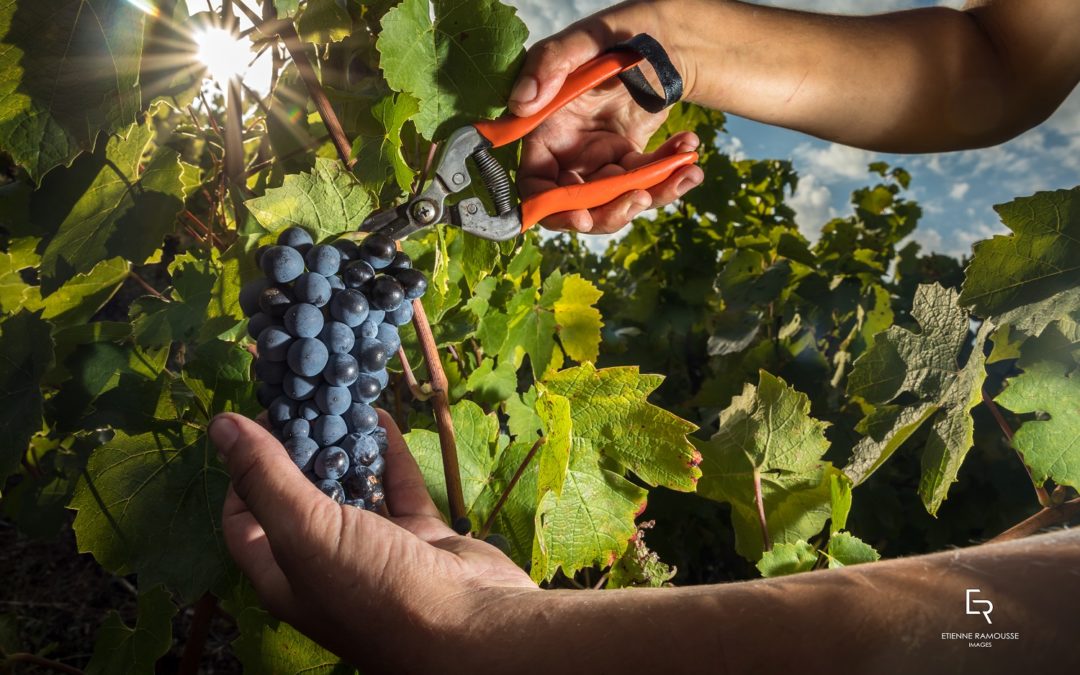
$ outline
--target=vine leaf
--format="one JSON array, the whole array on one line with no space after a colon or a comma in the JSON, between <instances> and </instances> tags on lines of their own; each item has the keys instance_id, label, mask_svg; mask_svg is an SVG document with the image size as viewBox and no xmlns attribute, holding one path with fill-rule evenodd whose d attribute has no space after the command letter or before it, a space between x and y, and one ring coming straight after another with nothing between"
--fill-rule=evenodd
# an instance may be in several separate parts
<instances>
[{"instance_id":1,"label":"vine leaf","mask_svg":"<svg viewBox=\"0 0 1080 675\"><path fill-rule=\"evenodd\" d=\"M307 4L296 20L296 28L299 36L304 42L323 44L342 41L352 33L352 21L347 9L335 0L308 0Z\"/></svg>"},{"instance_id":2,"label":"vine leaf","mask_svg":"<svg viewBox=\"0 0 1080 675\"><path fill-rule=\"evenodd\" d=\"M221 508L229 478L215 458L215 450L205 433L178 423L159 425L156 430L132 436L119 430L114 438L91 455L85 473L76 488L70 507L78 512L73 525L80 552L90 552L104 568L118 574L137 573L142 585L164 584L189 603L208 590L222 588L235 581L236 573L221 536Z\"/></svg>"},{"instance_id":3,"label":"vine leaf","mask_svg":"<svg viewBox=\"0 0 1080 675\"><path fill-rule=\"evenodd\" d=\"M205 339L224 332L238 323L240 318L234 315L236 295L225 297L214 292L222 275L214 260L196 257L189 252L176 257L169 269L172 283L172 302L149 296L140 298L133 303L131 309L133 336L138 344L145 347L166 346L175 341L191 340L199 336Z\"/></svg>"},{"instance_id":4,"label":"vine leaf","mask_svg":"<svg viewBox=\"0 0 1080 675\"><path fill-rule=\"evenodd\" d=\"M172 230L175 216L181 210L185 196L185 168L174 149L152 146L154 130L151 124L135 125L127 129L125 136L113 136L93 154L80 158L71 169L53 174L35 195L32 210L40 224L56 232L43 251L41 268L43 293L50 293L75 274L88 272L101 261L118 256L137 264L144 263L160 245L164 236Z\"/></svg>"},{"instance_id":5,"label":"vine leaf","mask_svg":"<svg viewBox=\"0 0 1080 675\"><path fill-rule=\"evenodd\" d=\"M116 611L110 611L98 630L92 657L86 669L87 675L122 673L134 675L154 675L156 661L170 650L172 643L172 620L177 612L168 592L160 585L138 596L136 625L132 627L127 626Z\"/></svg>"},{"instance_id":6,"label":"vine leaf","mask_svg":"<svg viewBox=\"0 0 1080 675\"><path fill-rule=\"evenodd\" d=\"M50 325L37 314L22 310L0 322L0 379L0 428L4 429L5 440L0 446L0 484L18 466L32 438L43 426L43 398L40 386L40 380L52 364L54 356Z\"/></svg>"},{"instance_id":7,"label":"vine leaf","mask_svg":"<svg viewBox=\"0 0 1080 675\"><path fill-rule=\"evenodd\" d=\"M755 476L759 477L768 531L774 545L793 544L817 534L833 514L833 477L838 471L821 459L829 445L824 433L826 424L809 416L809 399L767 371L759 371L759 385L746 384L743 390L720 415L719 430L709 441L697 443L702 455L702 475L697 491L708 499L731 503L737 552L753 562L760 559L764 548L755 496Z\"/></svg>"},{"instance_id":8,"label":"vine leaf","mask_svg":"<svg viewBox=\"0 0 1080 675\"><path fill-rule=\"evenodd\" d=\"M1023 456L1036 486L1042 486L1048 478L1058 484L1080 488L1080 373L1058 361L1044 360L1024 366L1024 372L1010 379L1004 391L995 398L997 402L1018 414L1040 412L1049 413L1049 420L1033 419L1025 421L1015 433L1012 444Z\"/></svg>"},{"instance_id":9,"label":"vine leaf","mask_svg":"<svg viewBox=\"0 0 1080 675\"><path fill-rule=\"evenodd\" d=\"M777 544L771 551L765 552L755 565L764 578L775 577L810 571L818 560L818 553L814 546L804 540L799 540L795 542Z\"/></svg>"},{"instance_id":10,"label":"vine leaf","mask_svg":"<svg viewBox=\"0 0 1080 675\"><path fill-rule=\"evenodd\" d=\"M836 568L876 561L880 559L880 554L871 546L848 532L836 532L830 538L827 553L829 568Z\"/></svg>"},{"instance_id":11,"label":"vine leaf","mask_svg":"<svg viewBox=\"0 0 1080 675\"><path fill-rule=\"evenodd\" d=\"M317 158L312 172L286 175L282 187L268 189L264 195L245 201L246 205L259 224L268 231L274 233L289 227L298 227L308 230L316 240L323 240L347 231L354 231L375 206L375 197L337 159Z\"/></svg>"},{"instance_id":12,"label":"vine leaf","mask_svg":"<svg viewBox=\"0 0 1080 675\"><path fill-rule=\"evenodd\" d=\"M480 119L492 118L502 112L518 69L528 31L513 9L496 0L446 0L434 3L434 14L432 18L429 0L406 0L384 15L377 45L386 82L395 90L411 94L419 100L420 108L415 121L418 131L428 139L439 140L455 127Z\"/></svg>"},{"instance_id":13,"label":"vine leaf","mask_svg":"<svg viewBox=\"0 0 1080 675\"><path fill-rule=\"evenodd\" d=\"M959 307L957 292L935 284L919 286L915 293L912 315L921 327L918 334L896 325L877 334L871 347L854 362L847 389L850 395L859 396L879 408L861 422L861 429L870 433L853 450L854 478L862 480L927 420L931 420L930 434L922 450L922 475L919 492L927 511L934 516L945 498L973 441L975 424L969 412L981 402L981 390L985 376L983 346L992 326L985 322L975 339L974 349L964 365L958 363L964 346L969 339L969 316ZM886 407L904 394L915 397L914 404Z\"/></svg>"},{"instance_id":14,"label":"vine leaf","mask_svg":"<svg viewBox=\"0 0 1080 675\"><path fill-rule=\"evenodd\" d=\"M243 609L237 617L239 635L232 645L236 655L244 667L244 672L261 673L271 673L275 675L308 675L315 672L324 675L352 675L357 672L354 668L342 662L340 658L317 644L286 623L275 619L259 607L250 606Z\"/></svg>"},{"instance_id":15,"label":"vine leaf","mask_svg":"<svg viewBox=\"0 0 1080 675\"><path fill-rule=\"evenodd\" d=\"M990 318L999 325L1007 321L1030 336L1036 336L1050 322L1080 308L1080 206L1080 188L1039 193L994 207L1012 234L998 235L975 244L973 258L966 271L960 302L981 317ZM1052 303L1046 300L1060 291L1066 294Z\"/></svg>"},{"instance_id":16,"label":"vine leaf","mask_svg":"<svg viewBox=\"0 0 1080 675\"><path fill-rule=\"evenodd\" d=\"M33 311L41 305L40 288L27 283L20 272L39 266L40 258L35 251L38 240L29 236L17 239L10 240L7 252L0 253L0 313L15 313L20 307Z\"/></svg>"},{"instance_id":17,"label":"vine leaf","mask_svg":"<svg viewBox=\"0 0 1080 675\"><path fill-rule=\"evenodd\" d=\"M410 190L415 173L406 161L402 153L402 131L404 124L419 111L419 102L407 93L400 93L382 98L372 106L368 115L370 121L364 119L352 148L351 156L356 159L354 170L360 181L377 195L390 175L402 193Z\"/></svg>"},{"instance_id":18,"label":"vine leaf","mask_svg":"<svg viewBox=\"0 0 1080 675\"><path fill-rule=\"evenodd\" d=\"M112 133L133 122L140 107L139 70L146 14L125 0L36 0L29 2L7 1L0 6L0 145L37 183L54 167L68 164L81 152L93 149L98 131Z\"/></svg>"},{"instance_id":19,"label":"vine leaf","mask_svg":"<svg viewBox=\"0 0 1080 675\"><path fill-rule=\"evenodd\" d=\"M87 322L119 289L121 285L128 276L130 269L129 263L121 258L114 258L100 262L91 270L84 274L78 274L42 301L43 310L42 317L52 321L59 326L64 326Z\"/></svg>"},{"instance_id":20,"label":"vine leaf","mask_svg":"<svg viewBox=\"0 0 1080 675\"><path fill-rule=\"evenodd\" d=\"M579 362L595 362L599 354L599 347L602 324L600 312L595 306L603 293L592 284L577 274L562 277L559 297L553 304L554 316L560 342L567 356ZM545 289L545 294L551 291Z\"/></svg>"}]
</instances>

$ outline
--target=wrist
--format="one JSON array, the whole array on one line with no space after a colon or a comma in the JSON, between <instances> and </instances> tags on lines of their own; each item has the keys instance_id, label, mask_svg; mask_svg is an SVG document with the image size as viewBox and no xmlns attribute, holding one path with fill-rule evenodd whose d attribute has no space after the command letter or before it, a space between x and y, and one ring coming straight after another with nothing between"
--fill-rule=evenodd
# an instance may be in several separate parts
<instances>
[{"instance_id":1,"label":"wrist","mask_svg":"<svg viewBox=\"0 0 1080 675\"><path fill-rule=\"evenodd\" d=\"M683 80L683 92L681 100L693 101L698 79L698 60L696 56L700 47L696 42L696 32L701 29L697 24L708 10L697 0L636 0L632 4L634 11L633 16L627 16L623 25L631 35L643 32L648 33L660 43Z\"/></svg>"}]
</instances>

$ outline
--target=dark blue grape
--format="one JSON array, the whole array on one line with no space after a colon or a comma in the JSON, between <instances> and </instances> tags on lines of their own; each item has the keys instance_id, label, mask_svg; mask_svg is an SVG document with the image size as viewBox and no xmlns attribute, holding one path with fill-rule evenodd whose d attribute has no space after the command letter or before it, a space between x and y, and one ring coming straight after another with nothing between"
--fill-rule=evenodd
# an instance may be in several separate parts
<instances>
[{"instance_id":1,"label":"dark blue grape","mask_svg":"<svg viewBox=\"0 0 1080 675\"><path fill-rule=\"evenodd\" d=\"M262 311L276 318L282 317L288 308L293 304L294 300L291 290L284 287L274 286L268 286L261 294L259 298L259 306Z\"/></svg>"},{"instance_id":2,"label":"dark blue grape","mask_svg":"<svg viewBox=\"0 0 1080 675\"><path fill-rule=\"evenodd\" d=\"M397 251L391 262L386 269L389 272L396 273L396 271L412 268L412 261L410 256L403 251Z\"/></svg>"},{"instance_id":3,"label":"dark blue grape","mask_svg":"<svg viewBox=\"0 0 1080 675\"><path fill-rule=\"evenodd\" d=\"M315 484L322 492L339 504L343 504L345 500L344 490L341 484L335 480L325 479L316 481Z\"/></svg>"},{"instance_id":4,"label":"dark blue grape","mask_svg":"<svg viewBox=\"0 0 1080 675\"><path fill-rule=\"evenodd\" d=\"M280 385L283 381L285 375L288 371L285 363L269 361L264 359L256 359L254 366L255 375L258 380L269 384Z\"/></svg>"},{"instance_id":5,"label":"dark blue grape","mask_svg":"<svg viewBox=\"0 0 1080 675\"><path fill-rule=\"evenodd\" d=\"M360 257L369 263L376 270L387 267L393 260L397 252L395 242L384 234L375 233L370 235L360 243Z\"/></svg>"},{"instance_id":6,"label":"dark blue grape","mask_svg":"<svg viewBox=\"0 0 1080 675\"><path fill-rule=\"evenodd\" d=\"M389 375L387 369L385 368L369 373L368 374L376 379L382 389L386 389L389 383Z\"/></svg>"},{"instance_id":7,"label":"dark blue grape","mask_svg":"<svg viewBox=\"0 0 1080 675\"><path fill-rule=\"evenodd\" d=\"M385 460L383 455L377 452L376 452L374 458L368 466L371 471L377 476L381 478L385 469Z\"/></svg>"},{"instance_id":8,"label":"dark blue grape","mask_svg":"<svg viewBox=\"0 0 1080 675\"><path fill-rule=\"evenodd\" d=\"M257 340L258 358L273 361L285 361L289 348L293 341L292 337L282 326L271 325L261 331Z\"/></svg>"},{"instance_id":9,"label":"dark blue grape","mask_svg":"<svg viewBox=\"0 0 1080 675\"><path fill-rule=\"evenodd\" d=\"M294 280L304 272L304 258L298 251L290 247L277 245L271 247L261 256L260 265L265 275L276 283L286 283Z\"/></svg>"},{"instance_id":10,"label":"dark blue grape","mask_svg":"<svg viewBox=\"0 0 1080 675\"><path fill-rule=\"evenodd\" d=\"M315 245L306 254L305 259L308 269L312 272L328 277L337 273L341 262L341 256L339 250L333 246L325 245Z\"/></svg>"},{"instance_id":11,"label":"dark blue grape","mask_svg":"<svg viewBox=\"0 0 1080 675\"><path fill-rule=\"evenodd\" d=\"M297 405L295 401L284 395L282 395L273 400L270 405L266 406L268 419L274 427L281 427L294 418L297 414Z\"/></svg>"},{"instance_id":12,"label":"dark blue grape","mask_svg":"<svg viewBox=\"0 0 1080 675\"><path fill-rule=\"evenodd\" d=\"M315 421L312 428L311 436L319 445L323 447L335 444L347 434L347 427L344 421L340 416L334 415L321 415Z\"/></svg>"},{"instance_id":13,"label":"dark blue grape","mask_svg":"<svg viewBox=\"0 0 1080 675\"><path fill-rule=\"evenodd\" d=\"M282 429L282 435L287 439L296 436L310 436L311 430L311 426L310 421L301 417L297 417L286 422Z\"/></svg>"},{"instance_id":14,"label":"dark blue grape","mask_svg":"<svg viewBox=\"0 0 1080 675\"><path fill-rule=\"evenodd\" d=\"M326 346L320 341L314 338L301 338L294 341L287 352L287 362L290 369L295 373L307 377L319 376L327 364L329 353Z\"/></svg>"},{"instance_id":15,"label":"dark blue grape","mask_svg":"<svg viewBox=\"0 0 1080 675\"><path fill-rule=\"evenodd\" d=\"M405 301L395 309L386 313L384 321L395 326L401 326L411 321L413 317L414 311L413 304L409 301Z\"/></svg>"},{"instance_id":16,"label":"dark blue grape","mask_svg":"<svg viewBox=\"0 0 1080 675\"><path fill-rule=\"evenodd\" d=\"M348 455L353 465L370 465L376 458L380 456L376 442L368 435L358 432L353 432L340 441L339 445Z\"/></svg>"},{"instance_id":17,"label":"dark blue grape","mask_svg":"<svg viewBox=\"0 0 1080 675\"><path fill-rule=\"evenodd\" d=\"M305 302L322 308L331 298L332 290L329 280L321 275L311 272L306 272L294 282L294 294L298 302Z\"/></svg>"},{"instance_id":18,"label":"dark blue grape","mask_svg":"<svg viewBox=\"0 0 1080 675\"><path fill-rule=\"evenodd\" d=\"M291 459L297 467L303 471L309 470L315 456L319 449L319 445L316 441L309 437L301 436L295 436L286 440L283 444Z\"/></svg>"},{"instance_id":19,"label":"dark blue grape","mask_svg":"<svg viewBox=\"0 0 1080 675\"><path fill-rule=\"evenodd\" d=\"M361 509L366 509L366 504L365 500L361 499L348 499L346 498L343 503L348 506L355 507Z\"/></svg>"},{"instance_id":20,"label":"dark blue grape","mask_svg":"<svg viewBox=\"0 0 1080 675\"><path fill-rule=\"evenodd\" d=\"M329 446L320 451L315 459L314 466L314 472L316 476L322 479L327 479L338 480L346 473L350 465L350 460L348 455L341 447L335 446Z\"/></svg>"},{"instance_id":21,"label":"dark blue grape","mask_svg":"<svg viewBox=\"0 0 1080 675\"><path fill-rule=\"evenodd\" d=\"M324 326L324 320L322 312L312 304L300 303L294 305L287 310L283 318L283 326L294 336L300 338L314 338L319 335Z\"/></svg>"},{"instance_id":22,"label":"dark blue grape","mask_svg":"<svg viewBox=\"0 0 1080 675\"><path fill-rule=\"evenodd\" d=\"M250 317L260 310L259 303L259 299L262 292L272 284L271 280L264 278L258 278L249 282L243 286L239 294L239 304L245 316Z\"/></svg>"},{"instance_id":23,"label":"dark blue grape","mask_svg":"<svg viewBox=\"0 0 1080 675\"><path fill-rule=\"evenodd\" d=\"M347 387L327 385L322 385L316 393L315 400L321 411L328 415L341 416L348 410L352 403L352 397Z\"/></svg>"},{"instance_id":24,"label":"dark blue grape","mask_svg":"<svg viewBox=\"0 0 1080 675\"><path fill-rule=\"evenodd\" d=\"M341 277L344 284L347 288L357 289L362 287L375 277L375 272L369 263L362 260L354 260L344 267L342 271Z\"/></svg>"},{"instance_id":25,"label":"dark blue grape","mask_svg":"<svg viewBox=\"0 0 1080 675\"><path fill-rule=\"evenodd\" d=\"M484 542L489 544L496 548L508 557L511 555L511 546L508 540L504 535L497 533L492 533L484 538Z\"/></svg>"},{"instance_id":26,"label":"dark blue grape","mask_svg":"<svg viewBox=\"0 0 1080 675\"><path fill-rule=\"evenodd\" d=\"M398 308L405 301L405 295L402 286L394 277L387 275L380 275L374 281L368 295L371 306L388 312Z\"/></svg>"},{"instance_id":27,"label":"dark blue grape","mask_svg":"<svg viewBox=\"0 0 1080 675\"><path fill-rule=\"evenodd\" d=\"M389 445L387 431L379 425L370 435L375 441L379 448L380 453L385 454Z\"/></svg>"},{"instance_id":28,"label":"dark blue grape","mask_svg":"<svg viewBox=\"0 0 1080 675\"><path fill-rule=\"evenodd\" d=\"M247 330L249 336L256 340L264 328L273 325L280 325L279 321L270 315L260 311L252 316L249 320Z\"/></svg>"},{"instance_id":29,"label":"dark blue grape","mask_svg":"<svg viewBox=\"0 0 1080 675\"><path fill-rule=\"evenodd\" d=\"M370 403L376 400L380 395L382 388L377 380L369 374L361 373L356 381L349 388L354 400L363 403Z\"/></svg>"},{"instance_id":30,"label":"dark blue grape","mask_svg":"<svg viewBox=\"0 0 1080 675\"><path fill-rule=\"evenodd\" d=\"M331 276L326 278L327 281L332 290L333 291L337 291L344 290L345 286L340 277L336 275Z\"/></svg>"},{"instance_id":31,"label":"dark blue grape","mask_svg":"<svg viewBox=\"0 0 1080 675\"><path fill-rule=\"evenodd\" d=\"M328 362L323 372L324 379L332 386L341 387L347 387L355 381L359 374L359 366L354 358L349 354L343 354L335 353L330 355Z\"/></svg>"},{"instance_id":32,"label":"dark blue grape","mask_svg":"<svg viewBox=\"0 0 1080 675\"><path fill-rule=\"evenodd\" d=\"M302 254L307 252L313 244L313 240L310 234L304 229L297 227L289 227L279 233L276 242L278 245L290 247L296 249Z\"/></svg>"},{"instance_id":33,"label":"dark blue grape","mask_svg":"<svg viewBox=\"0 0 1080 675\"><path fill-rule=\"evenodd\" d=\"M401 285L404 291L406 299L412 300L422 297L426 291L428 284L427 280L424 274L418 270L414 269L404 269L394 273L395 277Z\"/></svg>"},{"instance_id":34,"label":"dark blue grape","mask_svg":"<svg viewBox=\"0 0 1080 675\"><path fill-rule=\"evenodd\" d=\"M359 325L369 316L369 306L367 298L357 290L347 289L335 294L330 301L330 312L334 318L350 327L355 327Z\"/></svg>"},{"instance_id":35,"label":"dark blue grape","mask_svg":"<svg viewBox=\"0 0 1080 675\"><path fill-rule=\"evenodd\" d=\"M362 465L350 467L342 481L344 487L349 498L356 498L367 499L372 493L373 488L379 483L378 477L366 467Z\"/></svg>"},{"instance_id":36,"label":"dark blue grape","mask_svg":"<svg viewBox=\"0 0 1080 675\"><path fill-rule=\"evenodd\" d=\"M400 335L396 326L386 323L381 323L376 338L385 345L388 353L393 354L397 352L401 345Z\"/></svg>"},{"instance_id":37,"label":"dark blue grape","mask_svg":"<svg viewBox=\"0 0 1080 675\"><path fill-rule=\"evenodd\" d=\"M357 259L359 252L359 247L354 241L347 239L340 239L333 242L332 244L340 252L343 263Z\"/></svg>"},{"instance_id":38,"label":"dark blue grape","mask_svg":"<svg viewBox=\"0 0 1080 675\"><path fill-rule=\"evenodd\" d=\"M355 355L361 371L369 373L379 370L385 367L390 355L385 345L377 339L369 338L362 338L355 345L352 353Z\"/></svg>"},{"instance_id":39,"label":"dark blue grape","mask_svg":"<svg viewBox=\"0 0 1080 675\"><path fill-rule=\"evenodd\" d=\"M376 411L373 407L366 403L354 402L343 416L351 431L363 434L370 434L378 425L379 419Z\"/></svg>"},{"instance_id":40,"label":"dark blue grape","mask_svg":"<svg viewBox=\"0 0 1080 675\"><path fill-rule=\"evenodd\" d=\"M371 308L368 315L368 320L370 320L377 324L381 324L383 322L385 315L385 311L373 308Z\"/></svg>"},{"instance_id":41,"label":"dark blue grape","mask_svg":"<svg viewBox=\"0 0 1080 675\"><path fill-rule=\"evenodd\" d=\"M313 398L318 388L322 383L322 378L318 376L313 376L309 377L300 375L294 372L290 371L285 376L283 380L283 389L286 395L295 400L302 401Z\"/></svg>"},{"instance_id":42,"label":"dark blue grape","mask_svg":"<svg viewBox=\"0 0 1080 675\"><path fill-rule=\"evenodd\" d=\"M327 346L328 350L331 354L347 354L352 350L355 343L354 330L345 324L338 321L329 321L324 326L318 337Z\"/></svg>"},{"instance_id":43,"label":"dark blue grape","mask_svg":"<svg viewBox=\"0 0 1080 675\"><path fill-rule=\"evenodd\" d=\"M254 253L254 259L256 266L261 268L261 264L262 258L265 253L270 247L270 245L261 245L257 247Z\"/></svg>"},{"instance_id":44,"label":"dark blue grape","mask_svg":"<svg viewBox=\"0 0 1080 675\"><path fill-rule=\"evenodd\" d=\"M379 323L372 320L370 317L354 330L356 337L373 339L377 337L378 331Z\"/></svg>"},{"instance_id":45,"label":"dark blue grape","mask_svg":"<svg viewBox=\"0 0 1080 675\"><path fill-rule=\"evenodd\" d=\"M256 393L256 397L262 407L267 408L272 401L283 394L281 385L264 382L258 386Z\"/></svg>"},{"instance_id":46,"label":"dark blue grape","mask_svg":"<svg viewBox=\"0 0 1080 675\"><path fill-rule=\"evenodd\" d=\"M312 423L322 414L314 400L312 399L301 401L298 408L298 417Z\"/></svg>"}]
</instances>

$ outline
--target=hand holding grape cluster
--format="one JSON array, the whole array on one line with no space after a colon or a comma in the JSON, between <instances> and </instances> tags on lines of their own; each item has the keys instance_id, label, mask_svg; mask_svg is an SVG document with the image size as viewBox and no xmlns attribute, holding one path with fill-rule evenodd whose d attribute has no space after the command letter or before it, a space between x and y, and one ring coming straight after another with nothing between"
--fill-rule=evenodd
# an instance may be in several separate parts
<instances>
[{"instance_id":1,"label":"hand holding grape cluster","mask_svg":"<svg viewBox=\"0 0 1080 675\"><path fill-rule=\"evenodd\" d=\"M428 284L424 274L412 268L409 256L397 250L393 240L381 234L370 235L359 244L344 238L327 245L315 245L307 231L293 227L280 232L276 245L258 249L255 259L266 276L245 284L240 293L240 307L249 318L248 333L257 341L256 378L261 382L256 395L267 413L273 431L297 466L327 495L337 502L377 511L383 501L382 477L387 438L372 404L388 385L387 362L400 346L398 327L413 319L413 300L422 297Z\"/></svg>"}]
</instances>

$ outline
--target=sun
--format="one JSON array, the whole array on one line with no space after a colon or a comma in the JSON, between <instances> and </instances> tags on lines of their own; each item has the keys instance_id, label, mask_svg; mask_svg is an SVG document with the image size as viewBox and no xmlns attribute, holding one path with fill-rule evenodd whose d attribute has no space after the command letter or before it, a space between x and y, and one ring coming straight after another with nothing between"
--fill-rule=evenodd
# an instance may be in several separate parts
<instances>
[{"instance_id":1,"label":"sun","mask_svg":"<svg viewBox=\"0 0 1080 675\"><path fill-rule=\"evenodd\" d=\"M252 56L249 42L220 27L209 27L194 34L194 40L197 47L197 57L206 67L211 77L220 83L225 83L240 75L245 71Z\"/></svg>"}]
</instances>

